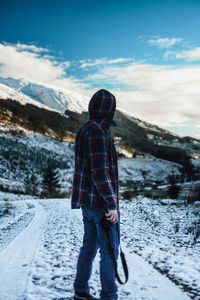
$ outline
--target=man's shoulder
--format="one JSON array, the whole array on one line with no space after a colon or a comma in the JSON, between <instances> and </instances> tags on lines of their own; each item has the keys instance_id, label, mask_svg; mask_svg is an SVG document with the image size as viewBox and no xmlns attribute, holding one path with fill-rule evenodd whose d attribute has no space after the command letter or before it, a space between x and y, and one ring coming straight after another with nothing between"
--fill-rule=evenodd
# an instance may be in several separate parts
<instances>
[{"instance_id":1,"label":"man's shoulder","mask_svg":"<svg viewBox=\"0 0 200 300\"><path fill-rule=\"evenodd\" d=\"M104 133L104 131L100 124L97 122L93 120L89 120L83 124L80 128L77 134L78 135L83 134L87 135L91 133L100 134Z\"/></svg>"},{"instance_id":2,"label":"man's shoulder","mask_svg":"<svg viewBox=\"0 0 200 300\"><path fill-rule=\"evenodd\" d=\"M90 125L89 121L88 121L84 123L79 129L77 133L77 135L84 134L82 133L87 133L88 129L90 126Z\"/></svg>"}]
</instances>

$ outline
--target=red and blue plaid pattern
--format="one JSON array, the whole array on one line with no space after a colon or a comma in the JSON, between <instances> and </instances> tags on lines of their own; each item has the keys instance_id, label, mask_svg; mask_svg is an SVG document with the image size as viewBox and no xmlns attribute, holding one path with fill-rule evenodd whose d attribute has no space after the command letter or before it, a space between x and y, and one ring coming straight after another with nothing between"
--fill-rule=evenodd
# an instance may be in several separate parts
<instances>
[{"instance_id":1,"label":"red and blue plaid pattern","mask_svg":"<svg viewBox=\"0 0 200 300\"><path fill-rule=\"evenodd\" d=\"M89 106L90 119L80 128L76 136L75 143L75 165L72 189L71 208L79 208L82 206L87 206L95 208L105 208L105 204L108 209L115 209L119 210L118 181L118 174L117 155L113 139L111 135L109 126L116 126L116 123L112 120L115 110L116 104L114 96L104 89L96 93L90 101Z\"/></svg>"}]
</instances>

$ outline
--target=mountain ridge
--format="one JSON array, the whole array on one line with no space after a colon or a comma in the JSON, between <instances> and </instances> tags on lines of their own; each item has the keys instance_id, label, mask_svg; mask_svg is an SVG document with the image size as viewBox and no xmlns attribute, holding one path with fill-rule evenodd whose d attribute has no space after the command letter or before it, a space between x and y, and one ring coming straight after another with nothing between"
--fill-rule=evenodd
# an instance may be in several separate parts
<instances>
[{"instance_id":1,"label":"mountain ridge","mask_svg":"<svg viewBox=\"0 0 200 300\"><path fill-rule=\"evenodd\" d=\"M89 100L86 96L83 96L73 91L45 83L38 82L34 81L30 81L23 79L17 79L9 77L5 78L0 76L0 84L4 84L4 93L3 98L1 93L2 85L0 91L0 97L5 99L6 91L6 87L9 87L7 95L15 101L15 92L17 95L20 93L22 99L21 100L25 99L26 100L31 99L39 103L37 104L42 104L63 114L66 109L78 112L82 112L83 110L87 110L87 104ZM12 91L12 97L10 97L9 90Z\"/></svg>"},{"instance_id":2,"label":"mountain ridge","mask_svg":"<svg viewBox=\"0 0 200 300\"><path fill-rule=\"evenodd\" d=\"M30 189L35 193L40 193L42 178L45 168L48 164L52 164L59 174L61 186L61 192L70 193L71 183L71 174L73 171L74 142L76 134L79 129L89 118L89 113L78 104L75 105L76 98L70 98L72 110L69 109L69 102L64 103L61 110L56 109L38 101L33 99L32 95L22 93L22 82L13 80L11 85L15 85L15 89L0 82L0 158L1 156L0 169L1 176L0 185L0 190L8 191L29 193ZM129 168L125 166L128 181L133 181L136 179L131 177L133 164L137 170L136 161L141 159L149 164L156 162L155 168L160 175L163 171L159 166L164 159L166 167L170 166L170 170L166 170L165 181L167 181L167 177L171 172L180 177L181 165L184 172L190 174L190 158L200 158L200 141L194 139L190 137L181 137L157 126L138 119L119 109L116 109L114 118L118 125L118 128L111 127L111 132L115 142L117 152L121 162L121 169L125 163L124 157L137 159L128 161L131 163ZM45 86L43 90L46 99L48 99L47 95L50 97L55 94ZM147 178L146 172L149 171L143 167L140 171L142 177ZM41 93L41 88L37 85L32 87ZM26 81L25 87L30 91L30 87ZM198 163L196 167L196 171L198 168ZM130 165L127 160L126 164ZM80 97L78 101L82 101Z\"/></svg>"},{"instance_id":3,"label":"mountain ridge","mask_svg":"<svg viewBox=\"0 0 200 300\"><path fill-rule=\"evenodd\" d=\"M86 109L89 99L80 95L76 98L77 93L67 92L72 94L62 93L60 88L53 89L51 85L43 85L25 80L10 78L4 78L0 77L0 107L1 117L0 122L14 124L21 126L29 130L35 131L59 140L68 140L73 141L76 134L81 125L89 119L89 115ZM157 157L176 162L181 163L185 160L188 155L198 158L200 155L200 141L191 137L182 137L156 125L154 125L139 119L121 109L117 109L114 118L118 124L118 128L111 127L111 131L119 150L122 155L124 151L128 153L129 157L137 155L144 155L149 154ZM54 100L57 101L57 108L54 104ZM74 95L70 99L70 95ZM2 86L4 89L2 93Z\"/></svg>"},{"instance_id":4,"label":"mountain ridge","mask_svg":"<svg viewBox=\"0 0 200 300\"><path fill-rule=\"evenodd\" d=\"M11 99L20 101L22 103L31 103L37 106L42 107L46 109L53 110L64 114L65 110L69 110L81 113L83 112L87 112L88 109L89 97L83 96L77 93L70 90L55 86L50 84L9 77L0 77L0 99ZM139 124L141 126L145 127L150 128L154 131L162 131L171 135L174 135L174 137L181 138L181 136L157 125L149 123L144 120L137 118L131 113L121 108L117 108L117 110L122 112L128 118Z\"/></svg>"}]
</instances>

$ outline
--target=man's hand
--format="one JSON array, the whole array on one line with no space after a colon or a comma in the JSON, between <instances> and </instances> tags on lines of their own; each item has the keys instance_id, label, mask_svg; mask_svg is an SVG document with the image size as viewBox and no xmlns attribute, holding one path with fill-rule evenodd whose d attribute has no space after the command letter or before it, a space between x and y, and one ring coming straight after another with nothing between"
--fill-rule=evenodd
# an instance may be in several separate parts
<instances>
[{"instance_id":1,"label":"man's hand","mask_svg":"<svg viewBox=\"0 0 200 300\"><path fill-rule=\"evenodd\" d=\"M116 223L118 222L118 214L117 210L109 210L109 212L107 213L105 213L105 215L108 221L109 221L115 224Z\"/></svg>"}]
</instances>

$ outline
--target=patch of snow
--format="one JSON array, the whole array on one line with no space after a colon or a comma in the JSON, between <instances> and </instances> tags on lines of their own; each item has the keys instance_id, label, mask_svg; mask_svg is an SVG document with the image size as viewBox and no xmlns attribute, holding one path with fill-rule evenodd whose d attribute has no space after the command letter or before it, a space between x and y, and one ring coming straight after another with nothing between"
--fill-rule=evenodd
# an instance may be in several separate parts
<instances>
[{"instance_id":1,"label":"patch of snow","mask_svg":"<svg viewBox=\"0 0 200 300\"><path fill-rule=\"evenodd\" d=\"M162 181L166 180L169 175L173 172L175 173L173 174L180 174L179 169L181 165L161 159L153 157L147 156L145 157L126 159L124 158L118 160L119 170L119 177L121 182L125 182L129 180L134 181L139 181L141 182L145 180L153 181L157 181L158 180Z\"/></svg>"},{"instance_id":2,"label":"patch of snow","mask_svg":"<svg viewBox=\"0 0 200 300\"><path fill-rule=\"evenodd\" d=\"M52 108L45 105L36 101L29 96L24 94L20 91L16 91L14 88L10 87L7 86L1 83L0 84L0 99L4 99L4 100L8 99L12 99L17 101L21 103L20 104L24 105L27 104L31 104L39 107L42 108L53 111L58 111Z\"/></svg>"},{"instance_id":3,"label":"patch of snow","mask_svg":"<svg viewBox=\"0 0 200 300\"><path fill-rule=\"evenodd\" d=\"M73 91L45 83L43 83L21 79L10 78L6 78L0 77L0 97L5 99L7 98L11 98L18 101L23 104L28 103L49 109L57 111L63 113L66 109L81 113L83 111L88 111L88 106L89 98L81 95Z\"/></svg>"}]
</instances>

